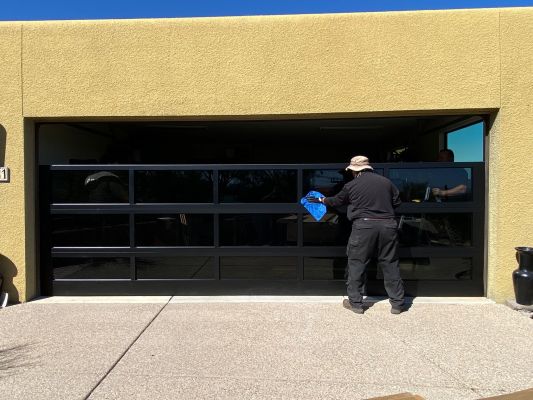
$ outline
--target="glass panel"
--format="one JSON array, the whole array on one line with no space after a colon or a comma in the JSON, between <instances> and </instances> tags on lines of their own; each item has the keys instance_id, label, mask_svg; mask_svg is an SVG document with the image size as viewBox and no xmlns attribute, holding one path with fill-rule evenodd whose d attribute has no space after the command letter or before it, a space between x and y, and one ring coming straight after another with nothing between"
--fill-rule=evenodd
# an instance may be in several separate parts
<instances>
[{"instance_id":1,"label":"glass panel","mask_svg":"<svg viewBox=\"0 0 533 400\"><path fill-rule=\"evenodd\" d=\"M318 191L326 196L333 196L339 192L345 184L353 179L353 175L351 171L347 171L344 169L319 169L315 170L303 170L303 194L305 194L312 190ZM374 169L374 172L383 175L383 169Z\"/></svg>"},{"instance_id":2,"label":"glass panel","mask_svg":"<svg viewBox=\"0 0 533 400\"><path fill-rule=\"evenodd\" d=\"M304 245L317 246L346 246L351 230L352 224L347 218L344 206L343 209L336 209L328 208L328 211L320 221L316 221L310 214L303 214L303 239Z\"/></svg>"},{"instance_id":3,"label":"glass panel","mask_svg":"<svg viewBox=\"0 0 533 400\"><path fill-rule=\"evenodd\" d=\"M404 258L400 259L400 274L403 280L472 280L472 258L448 258L422 257L420 258ZM383 279L383 275L379 267L376 275L370 273L370 277L374 276L378 279Z\"/></svg>"},{"instance_id":4,"label":"glass panel","mask_svg":"<svg viewBox=\"0 0 533 400\"><path fill-rule=\"evenodd\" d=\"M256 170L250 171L245 170L241 171L219 171L219 190L221 203L235 202L240 203L293 203L297 201L297 174L295 170Z\"/></svg>"},{"instance_id":5,"label":"glass panel","mask_svg":"<svg viewBox=\"0 0 533 400\"><path fill-rule=\"evenodd\" d=\"M484 122L480 122L448 133L447 134L447 147L454 152L454 162L483 162Z\"/></svg>"},{"instance_id":6,"label":"glass panel","mask_svg":"<svg viewBox=\"0 0 533 400\"><path fill-rule=\"evenodd\" d=\"M406 214L400 221L399 234L400 246L472 246L472 215L465 213L450 213L448 214Z\"/></svg>"},{"instance_id":7,"label":"glass panel","mask_svg":"<svg viewBox=\"0 0 533 400\"><path fill-rule=\"evenodd\" d=\"M57 247L83 247L94 246L98 247L115 246L129 246L129 215L52 215L52 246Z\"/></svg>"},{"instance_id":8,"label":"glass panel","mask_svg":"<svg viewBox=\"0 0 533 400\"><path fill-rule=\"evenodd\" d=\"M408 202L439 202L472 201L472 185L471 181L472 173L471 168L406 168L404 169L390 169L390 178L400 191L401 201ZM446 196L436 194L434 189L446 190Z\"/></svg>"},{"instance_id":9,"label":"glass panel","mask_svg":"<svg viewBox=\"0 0 533 400\"><path fill-rule=\"evenodd\" d=\"M296 279L297 275L297 257L221 257L220 262L220 271L221 279Z\"/></svg>"},{"instance_id":10,"label":"glass panel","mask_svg":"<svg viewBox=\"0 0 533 400\"><path fill-rule=\"evenodd\" d=\"M328 257L304 257L304 280L346 280L346 275L347 259L339 257L334 258Z\"/></svg>"},{"instance_id":11,"label":"glass panel","mask_svg":"<svg viewBox=\"0 0 533 400\"><path fill-rule=\"evenodd\" d=\"M223 246L287 246L296 245L297 241L297 214L220 214L220 244Z\"/></svg>"},{"instance_id":12,"label":"glass panel","mask_svg":"<svg viewBox=\"0 0 533 400\"><path fill-rule=\"evenodd\" d=\"M130 263L129 258L102 258L93 257L89 258L52 258L53 274L53 279L130 279Z\"/></svg>"},{"instance_id":13,"label":"glass panel","mask_svg":"<svg viewBox=\"0 0 533 400\"><path fill-rule=\"evenodd\" d=\"M135 215L135 242L136 246L211 246L214 244L213 239L213 215L209 214L145 214L145 215Z\"/></svg>"},{"instance_id":14,"label":"glass panel","mask_svg":"<svg viewBox=\"0 0 533 400\"><path fill-rule=\"evenodd\" d=\"M136 257L137 279L214 279L214 274L213 265L214 257L204 257L185 256L181 257Z\"/></svg>"},{"instance_id":15,"label":"glass panel","mask_svg":"<svg viewBox=\"0 0 533 400\"><path fill-rule=\"evenodd\" d=\"M212 171L135 171L135 203L211 203L213 200L213 186Z\"/></svg>"},{"instance_id":16,"label":"glass panel","mask_svg":"<svg viewBox=\"0 0 533 400\"><path fill-rule=\"evenodd\" d=\"M52 171L52 203L125 203L129 202L128 189L128 171Z\"/></svg>"}]
</instances>

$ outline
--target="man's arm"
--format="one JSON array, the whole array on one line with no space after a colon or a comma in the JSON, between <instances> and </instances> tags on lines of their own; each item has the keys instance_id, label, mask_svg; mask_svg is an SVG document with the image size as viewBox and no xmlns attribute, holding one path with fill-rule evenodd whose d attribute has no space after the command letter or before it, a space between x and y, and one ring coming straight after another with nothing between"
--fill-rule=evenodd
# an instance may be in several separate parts
<instances>
[{"instance_id":1,"label":"man's arm","mask_svg":"<svg viewBox=\"0 0 533 400\"><path fill-rule=\"evenodd\" d=\"M400 204L401 206L401 201L399 191L395 185L391 183L392 189L392 204L394 208L397 208Z\"/></svg>"},{"instance_id":2,"label":"man's arm","mask_svg":"<svg viewBox=\"0 0 533 400\"><path fill-rule=\"evenodd\" d=\"M334 207L339 207L341 206L349 203L349 194L348 190L345 184L339 193L332 197L326 197L322 199L322 203L326 204L327 206Z\"/></svg>"}]
</instances>

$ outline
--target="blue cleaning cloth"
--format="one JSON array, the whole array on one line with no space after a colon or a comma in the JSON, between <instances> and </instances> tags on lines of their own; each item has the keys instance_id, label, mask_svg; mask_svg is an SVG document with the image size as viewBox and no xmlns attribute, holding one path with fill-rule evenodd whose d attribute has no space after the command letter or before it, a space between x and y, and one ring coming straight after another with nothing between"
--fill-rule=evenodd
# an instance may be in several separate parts
<instances>
[{"instance_id":1,"label":"blue cleaning cloth","mask_svg":"<svg viewBox=\"0 0 533 400\"><path fill-rule=\"evenodd\" d=\"M301 198L300 203L306 208L316 221L320 221L320 220L326 213L327 209L325 205L321 203L312 203L307 200L306 197L313 197L317 198L322 197L326 197L319 192L315 191L310 191L307 195Z\"/></svg>"}]
</instances>

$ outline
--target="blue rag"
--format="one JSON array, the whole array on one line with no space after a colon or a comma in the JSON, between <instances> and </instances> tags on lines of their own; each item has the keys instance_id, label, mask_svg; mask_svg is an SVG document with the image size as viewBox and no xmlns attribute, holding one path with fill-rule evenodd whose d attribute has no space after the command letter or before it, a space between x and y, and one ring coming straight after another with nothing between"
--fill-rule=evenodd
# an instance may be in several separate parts
<instances>
[{"instance_id":1,"label":"blue rag","mask_svg":"<svg viewBox=\"0 0 533 400\"><path fill-rule=\"evenodd\" d=\"M301 198L300 203L306 208L316 221L320 221L320 220L326 213L327 209L325 205L321 203L312 203L307 200L307 197L313 197L317 198L322 197L326 197L319 192L315 191L310 191L307 195Z\"/></svg>"}]
</instances>

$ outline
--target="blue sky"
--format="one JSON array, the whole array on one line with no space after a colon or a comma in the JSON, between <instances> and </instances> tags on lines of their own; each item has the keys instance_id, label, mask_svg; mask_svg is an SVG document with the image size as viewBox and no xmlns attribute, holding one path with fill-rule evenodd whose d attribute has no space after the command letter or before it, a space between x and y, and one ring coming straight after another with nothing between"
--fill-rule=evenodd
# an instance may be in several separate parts
<instances>
[{"instance_id":1,"label":"blue sky","mask_svg":"<svg viewBox=\"0 0 533 400\"><path fill-rule=\"evenodd\" d=\"M0 20L90 19L121 18L151 18L176 17L251 15L322 13L404 10L466 8L533 6L533 0L500 1L494 0L484 0L412 1L391 1L303 0L203 0L188 1L184 0L152 0L148 1L122 0L2 0L0 11Z\"/></svg>"}]
</instances>

